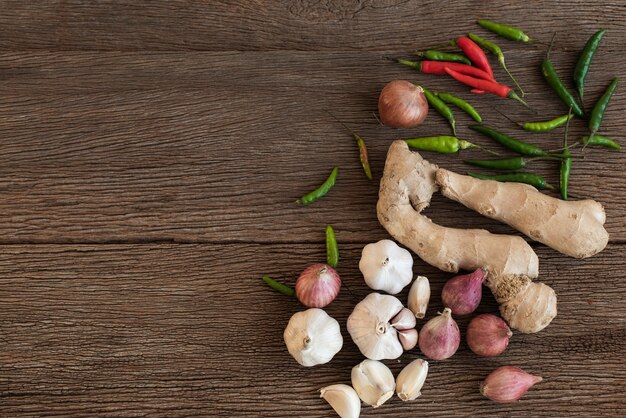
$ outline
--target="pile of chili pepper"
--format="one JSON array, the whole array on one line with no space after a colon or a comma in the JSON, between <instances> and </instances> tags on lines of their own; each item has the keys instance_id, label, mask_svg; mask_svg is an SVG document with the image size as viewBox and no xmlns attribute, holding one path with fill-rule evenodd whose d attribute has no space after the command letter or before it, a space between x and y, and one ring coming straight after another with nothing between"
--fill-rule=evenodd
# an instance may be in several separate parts
<instances>
[{"instance_id":1,"label":"pile of chili pepper","mask_svg":"<svg viewBox=\"0 0 626 418\"><path fill-rule=\"evenodd\" d=\"M530 184L539 189L554 188L540 176L530 172L516 172L534 160L556 160L560 162L560 195L567 201L569 178L573 156L570 151L576 147L598 146L614 150L622 148L617 142L598 133L609 102L618 85L618 79L613 79L602 96L597 101L590 112L586 113L582 101L584 94L584 84L593 58L606 31L601 29L591 36L583 49L573 73L573 79L577 92L575 97L563 83L550 59L553 39L541 65L541 71L547 83L569 110L567 114L558 116L550 120L515 123L525 131L545 133L565 125L565 137L562 149L552 152L519 140L483 125L474 125L469 128L486 136L521 156L486 160L470 159L464 161L468 164L488 169L503 170L512 172L489 175L474 173L468 173L476 177L501 181L512 181ZM499 63L515 84L523 98L524 92L507 67L502 49L493 42L473 33L458 37L446 45L458 47L464 55L433 50L415 53L422 61L396 60L425 74L447 75L470 87L472 93L481 94L486 92L516 100L527 106L513 89L496 81L485 51L495 55ZM482 123L482 118L469 103L448 93L434 94L425 89L426 96L430 105L449 121L455 137L444 136L410 139L405 141L411 146L420 150L448 153L468 148L480 148L476 145L456 138L456 126L453 114L447 104L453 104L466 112L478 123ZM486 30L512 41L530 43L536 42L520 29L492 21L478 20L478 24ZM589 134L573 144L567 145L568 124L575 117L587 120Z\"/></svg>"}]
</instances>

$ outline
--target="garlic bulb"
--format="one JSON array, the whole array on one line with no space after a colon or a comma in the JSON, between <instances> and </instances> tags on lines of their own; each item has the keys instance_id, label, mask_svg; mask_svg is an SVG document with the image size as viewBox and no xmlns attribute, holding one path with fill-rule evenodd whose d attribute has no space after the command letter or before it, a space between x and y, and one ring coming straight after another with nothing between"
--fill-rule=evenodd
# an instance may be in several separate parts
<instances>
[{"instance_id":1,"label":"garlic bulb","mask_svg":"<svg viewBox=\"0 0 626 418\"><path fill-rule=\"evenodd\" d=\"M312 308L305 311L295 313L291 318L284 332L284 340L289 352L297 362L304 366L308 367L329 362L342 347L343 341L338 322L321 309L317 308Z\"/></svg>"},{"instance_id":2,"label":"garlic bulb","mask_svg":"<svg viewBox=\"0 0 626 418\"><path fill-rule=\"evenodd\" d=\"M359 418L361 407L361 402L355 390L350 386L343 384L337 384L325 387L320 390L321 394L321 398L325 399L341 418Z\"/></svg>"},{"instance_id":3,"label":"garlic bulb","mask_svg":"<svg viewBox=\"0 0 626 418\"><path fill-rule=\"evenodd\" d=\"M413 259L409 251L398 246L395 242L386 239L365 246L362 251L362 255L359 264L359 268L363 275L366 283L369 287L375 290L382 290L391 294L398 294L411 280L413 275L412 271L413 263Z\"/></svg>"},{"instance_id":4,"label":"garlic bulb","mask_svg":"<svg viewBox=\"0 0 626 418\"><path fill-rule=\"evenodd\" d=\"M396 297L371 292L367 297L356 305L347 322L348 331L361 352L366 357L373 360L392 359L398 358L403 353L403 348L398 338L398 333L390 322L403 308L402 304Z\"/></svg>"},{"instance_id":5,"label":"garlic bulb","mask_svg":"<svg viewBox=\"0 0 626 418\"><path fill-rule=\"evenodd\" d=\"M395 381L392 373L388 367L379 361L371 360L365 360L353 368L351 373L352 385L361 400L372 407L377 408L389 399L393 395L395 387Z\"/></svg>"},{"instance_id":6,"label":"garlic bulb","mask_svg":"<svg viewBox=\"0 0 626 418\"><path fill-rule=\"evenodd\" d=\"M418 276L411 287L408 297L408 308L415 314L416 318L424 318L425 316L429 301L430 295L430 288L428 279L423 276Z\"/></svg>"},{"instance_id":7,"label":"garlic bulb","mask_svg":"<svg viewBox=\"0 0 626 418\"><path fill-rule=\"evenodd\" d=\"M396 384L396 391L400 399L404 401L414 400L421 395L421 389L427 376L428 370L428 362L421 359L417 359L405 366L398 376Z\"/></svg>"}]
</instances>

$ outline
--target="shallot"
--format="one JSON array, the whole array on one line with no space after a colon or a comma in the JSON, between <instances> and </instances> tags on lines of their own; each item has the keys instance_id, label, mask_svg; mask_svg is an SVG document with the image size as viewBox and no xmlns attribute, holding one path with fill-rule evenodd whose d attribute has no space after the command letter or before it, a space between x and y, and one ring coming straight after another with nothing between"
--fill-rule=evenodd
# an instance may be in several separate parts
<instances>
[{"instance_id":1,"label":"shallot","mask_svg":"<svg viewBox=\"0 0 626 418\"><path fill-rule=\"evenodd\" d=\"M443 312L436 317L429 320L422 328L419 333L418 345L423 354L430 359L439 360L444 360L454 355L458 348L460 343L460 332L456 321L452 318L450 308L445 308Z\"/></svg>"},{"instance_id":2,"label":"shallot","mask_svg":"<svg viewBox=\"0 0 626 418\"><path fill-rule=\"evenodd\" d=\"M442 292L442 299L443 305L451 310L452 314L457 315L466 315L473 312L479 306L482 296L482 283L485 278L485 274L482 269L478 269L470 274L456 276L448 280L444 286Z\"/></svg>"},{"instance_id":3,"label":"shallot","mask_svg":"<svg viewBox=\"0 0 626 418\"><path fill-rule=\"evenodd\" d=\"M509 403L517 401L534 385L542 381L542 377L533 375L526 372L519 368L511 366L502 366L493 371L481 384L480 390L483 395L492 400L499 403Z\"/></svg>"},{"instance_id":4,"label":"shallot","mask_svg":"<svg viewBox=\"0 0 626 418\"><path fill-rule=\"evenodd\" d=\"M492 314L481 314L472 319L468 326L466 336L469 348L476 354L480 356L487 357L498 356L506 350L512 333L505 321L501 318Z\"/></svg>"},{"instance_id":5,"label":"shallot","mask_svg":"<svg viewBox=\"0 0 626 418\"><path fill-rule=\"evenodd\" d=\"M341 285L341 281L338 272L327 264L313 264L304 270L296 281L295 290L298 300L306 306L320 308L324 307L333 301L339 292Z\"/></svg>"}]
</instances>

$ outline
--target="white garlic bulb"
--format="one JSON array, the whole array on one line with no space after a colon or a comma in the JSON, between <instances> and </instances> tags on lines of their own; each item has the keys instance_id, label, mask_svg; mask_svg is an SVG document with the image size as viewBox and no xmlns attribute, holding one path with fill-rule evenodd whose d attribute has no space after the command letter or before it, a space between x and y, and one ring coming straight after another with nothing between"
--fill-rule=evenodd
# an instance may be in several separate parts
<instances>
[{"instance_id":1,"label":"white garlic bulb","mask_svg":"<svg viewBox=\"0 0 626 418\"><path fill-rule=\"evenodd\" d=\"M312 308L305 311L296 313L291 317L283 335L285 343L289 352L297 362L304 366L312 366L329 362L342 347L343 341L338 322L321 309L317 308Z\"/></svg>"},{"instance_id":2,"label":"white garlic bulb","mask_svg":"<svg viewBox=\"0 0 626 418\"><path fill-rule=\"evenodd\" d=\"M390 359L398 358L403 352L403 348L398 338L398 333L390 322L403 308L402 303L393 296L376 293L370 293L366 298L357 304L347 321L347 328L354 342L365 357L375 360Z\"/></svg>"},{"instance_id":3,"label":"white garlic bulb","mask_svg":"<svg viewBox=\"0 0 626 418\"><path fill-rule=\"evenodd\" d=\"M390 240L382 240L375 243L369 244L364 247L362 251L362 255L359 264L359 268L363 275L366 283L369 287L375 290L382 290L391 294L397 294L407 285L411 282L412 276L413 259L409 251L400 247L394 242Z\"/></svg>"},{"instance_id":4,"label":"white garlic bulb","mask_svg":"<svg viewBox=\"0 0 626 418\"><path fill-rule=\"evenodd\" d=\"M361 400L365 403L375 408L379 407L393 395L395 387L395 381L392 373L388 367L379 361L371 360L365 360L352 369L351 375L352 385Z\"/></svg>"},{"instance_id":5,"label":"white garlic bulb","mask_svg":"<svg viewBox=\"0 0 626 418\"><path fill-rule=\"evenodd\" d=\"M350 386L343 384L336 384L325 387L320 390L321 394L321 398L325 399L341 418L359 418L361 407L361 402L355 390Z\"/></svg>"},{"instance_id":6,"label":"white garlic bulb","mask_svg":"<svg viewBox=\"0 0 626 418\"><path fill-rule=\"evenodd\" d=\"M423 276L418 276L411 287L408 297L408 308L415 314L416 318L424 318L425 316L429 301L430 295L430 288L428 279Z\"/></svg>"},{"instance_id":7,"label":"white garlic bulb","mask_svg":"<svg viewBox=\"0 0 626 418\"><path fill-rule=\"evenodd\" d=\"M405 366L398 376L396 384L396 391L400 399L404 401L414 400L421 395L421 389L427 376L428 370L428 362L421 359L417 359Z\"/></svg>"}]
</instances>

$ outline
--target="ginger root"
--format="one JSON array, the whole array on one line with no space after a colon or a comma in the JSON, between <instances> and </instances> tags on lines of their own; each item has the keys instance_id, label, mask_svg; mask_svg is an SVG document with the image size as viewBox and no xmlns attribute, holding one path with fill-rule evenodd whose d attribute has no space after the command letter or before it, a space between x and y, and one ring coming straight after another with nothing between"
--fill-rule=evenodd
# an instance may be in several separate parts
<instances>
[{"instance_id":1,"label":"ginger root","mask_svg":"<svg viewBox=\"0 0 626 418\"><path fill-rule=\"evenodd\" d=\"M482 180L443 169L438 169L435 177L443 195L464 205L487 217L495 219L507 224L523 233L532 239L540 242L564 254L578 258L590 257L604 249L608 242L608 234L604 227L605 215L602 205L594 200L564 201L545 195L529 185L518 183L502 183L491 180Z\"/></svg>"},{"instance_id":2,"label":"ginger root","mask_svg":"<svg viewBox=\"0 0 626 418\"><path fill-rule=\"evenodd\" d=\"M437 189L435 177L438 167L425 160L416 152L410 151L405 141L394 141L390 146L380 187L377 209L379 221L395 239L412 250L424 261L444 271L456 272L460 269L472 271L483 267L487 273L486 283L498 301L503 318L514 328L526 333L537 332L547 326L556 315L556 295L551 288L541 283L535 283L530 279L538 277L538 257L522 237L492 234L486 230L447 228L434 223L420 212L430 204L431 196Z\"/></svg>"}]
</instances>

